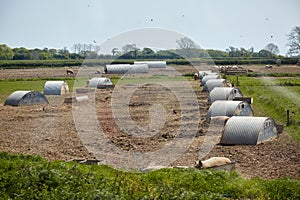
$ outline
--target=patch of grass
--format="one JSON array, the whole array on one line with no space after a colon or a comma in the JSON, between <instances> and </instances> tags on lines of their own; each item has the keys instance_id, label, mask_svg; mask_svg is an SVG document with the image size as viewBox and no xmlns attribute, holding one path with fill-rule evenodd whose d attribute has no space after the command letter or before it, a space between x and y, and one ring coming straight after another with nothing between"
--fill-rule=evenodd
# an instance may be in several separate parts
<instances>
[{"instance_id":1,"label":"patch of grass","mask_svg":"<svg viewBox=\"0 0 300 200\"><path fill-rule=\"evenodd\" d=\"M273 73L275 72L271 73L255 72L251 73L247 73L246 76L249 77L300 77L300 74L298 73Z\"/></svg>"},{"instance_id":2,"label":"patch of grass","mask_svg":"<svg viewBox=\"0 0 300 200\"><path fill-rule=\"evenodd\" d=\"M300 78L296 77L290 78L285 77L271 78L268 77L254 78L243 76L239 76L239 86L244 95L244 96L253 97L254 101L252 105L254 112L255 116L265 116L273 118L277 123L286 124L287 120L286 111L290 109L292 123L288 126L284 126L286 131L295 138L300 141L300 82ZM236 77L232 76L227 76L227 79L236 84Z\"/></svg>"},{"instance_id":3,"label":"patch of grass","mask_svg":"<svg viewBox=\"0 0 300 200\"><path fill-rule=\"evenodd\" d=\"M43 92L44 85L46 81L51 80L64 80L68 83L70 91L72 92L75 79L71 78L61 79L52 79L36 78L31 78L29 79L11 79L1 80L0 83L0 103L2 103L3 104L8 96L13 92L17 90L28 90L32 91L33 90L41 92Z\"/></svg>"},{"instance_id":4,"label":"patch of grass","mask_svg":"<svg viewBox=\"0 0 300 200\"><path fill-rule=\"evenodd\" d=\"M228 197L235 199L300 199L300 180L286 178L273 180L263 180L258 178L250 179L244 179L236 172L215 171L190 169L162 169L157 171L146 173L139 173L120 171L116 170L104 165L95 165L91 166L83 165L72 162L67 163L62 161L49 162L39 157L34 156L16 155L0 152L1 163L0 168L0 196L4 199L221 199Z\"/></svg>"}]
</instances>

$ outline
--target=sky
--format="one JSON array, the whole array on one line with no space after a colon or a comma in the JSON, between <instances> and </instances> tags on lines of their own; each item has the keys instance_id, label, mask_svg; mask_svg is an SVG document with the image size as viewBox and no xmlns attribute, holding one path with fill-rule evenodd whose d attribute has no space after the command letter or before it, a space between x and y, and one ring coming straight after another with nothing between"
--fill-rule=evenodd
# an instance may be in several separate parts
<instances>
[{"instance_id":1,"label":"sky","mask_svg":"<svg viewBox=\"0 0 300 200\"><path fill-rule=\"evenodd\" d=\"M167 30L160 32L166 34L156 40L162 43L172 37L171 45L160 45L172 48L178 46L172 35L177 35L189 37L203 49L216 49L225 51L230 46L238 48L242 47L248 49L253 47L255 51L261 50L269 43L273 43L278 46L282 56L288 52L287 41L287 34L296 26L300 26L300 0L294 0L129 0L125 1L107 0L0 0L0 44L6 44L11 47L39 48L54 48L59 49L66 47L71 51L75 43L96 44L102 46L110 40L115 41L119 37L125 34L130 35L129 39L122 37L122 45L134 42L133 38L145 39L152 38L146 45L156 47L156 44L150 44L158 30ZM121 48L121 43L117 44L110 42L109 48L114 47ZM147 34L138 30L149 30ZM140 38L137 33L142 34ZM151 30L155 30L155 35Z\"/></svg>"}]
</instances>

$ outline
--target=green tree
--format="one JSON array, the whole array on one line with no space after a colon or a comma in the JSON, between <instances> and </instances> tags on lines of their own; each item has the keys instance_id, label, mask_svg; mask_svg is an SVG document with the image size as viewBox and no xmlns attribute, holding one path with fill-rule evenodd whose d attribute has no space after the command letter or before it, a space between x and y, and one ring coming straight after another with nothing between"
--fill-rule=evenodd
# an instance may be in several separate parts
<instances>
[{"instance_id":1,"label":"green tree","mask_svg":"<svg viewBox=\"0 0 300 200\"><path fill-rule=\"evenodd\" d=\"M136 44L127 44L122 47L122 52L124 53L133 52L131 51L136 51L138 48L137 49Z\"/></svg>"},{"instance_id":2,"label":"green tree","mask_svg":"<svg viewBox=\"0 0 300 200\"><path fill-rule=\"evenodd\" d=\"M288 55L296 55L300 56L300 27L298 26L297 26L292 29L292 30L288 35L288 41L287 46L291 47L290 48L288 52Z\"/></svg>"},{"instance_id":3,"label":"green tree","mask_svg":"<svg viewBox=\"0 0 300 200\"><path fill-rule=\"evenodd\" d=\"M270 58L274 56L270 51L263 49L258 52L259 57L266 58Z\"/></svg>"},{"instance_id":4,"label":"green tree","mask_svg":"<svg viewBox=\"0 0 300 200\"><path fill-rule=\"evenodd\" d=\"M279 55L279 50L278 46L272 43L268 43L270 44L267 44L265 48L263 49L266 50L272 53L273 54L277 55L278 53Z\"/></svg>"},{"instance_id":5,"label":"green tree","mask_svg":"<svg viewBox=\"0 0 300 200\"><path fill-rule=\"evenodd\" d=\"M156 53L150 48L143 48L142 53L144 55L152 55Z\"/></svg>"},{"instance_id":6,"label":"green tree","mask_svg":"<svg viewBox=\"0 0 300 200\"><path fill-rule=\"evenodd\" d=\"M120 53L120 52L118 48L113 48L112 51L113 56L114 56Z\"/></svg>"},{"instance_id":7,"label":"green tree","mask_svg":"<svg viewBox=\"0 0 300 200\"><path fill-rule=\"evenodd\" d=\"M14 54L13 59L16 60L27 60L31 59L31 55L29 51L30 50L25 49L27 48L21 47L19 48L14 48L13 50Z\"/></svg>"},{"instance_id":8,"label":"green tree","mask_svg":"<svg viewBox=\"0 0 300 200\"><path fill-rule=\"evenodd\" d=\"M11 48L4 44L0 44L0 60L9 60L13 58L14 54L13 50Z\"/></svg>"},{"instance_id":9,"label":"green tree","mask_svg":"<svg viewBox=\"0 0 300 200\"><path fill-rule=\"evenodd\" d=\"M179 51L176 52L183 57L190 57L188 58L195 57L199 57L199 52L196 50L200 48L199 47L194 41L187 37L183 37L177 40L176 41L179 46Z\"/></svg>"}]
</instances>

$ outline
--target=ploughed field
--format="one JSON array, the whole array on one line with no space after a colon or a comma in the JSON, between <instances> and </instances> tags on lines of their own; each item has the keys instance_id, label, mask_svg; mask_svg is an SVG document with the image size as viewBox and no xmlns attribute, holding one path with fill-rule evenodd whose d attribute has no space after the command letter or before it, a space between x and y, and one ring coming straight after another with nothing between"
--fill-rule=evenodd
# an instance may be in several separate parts
<instances>
[{"instance_id":1,"label":"ploughed field","mask_svg":"<svg viewBox=\"0 0 300 200\"><path fill-rule=\"evenodd\" d=\"M193 140L186 151L172 162L171 166L183 165L192 167L199 158L199 154L206 146L204 142L207 138L207 131L215 128L207 123L205 119L209 105L207 101L208 93L201 92L198 81L188 79L188 83L194 88L197 104L187 101L183 103L179 96L188 99L194 97L182 88L180 83L187 80L176 81L172 80L172 86L168 87L163 84L155 83L146 83L132 90L133 85L126 83L118 85L118 89L123 92L115 94L113 89L97 89L94 94L88 94L92 98L87 102L82 102L72 105L63 103L65 97L48 97L50 104L46 106L16 107L0 105L0 150L13 153L21 153L39 155L49 160L94 159L96 155L88 151L90 145L84 146L82 138L87 131L75 122L78 118L74 112L82 113L81 117L93 120L87 109L83 105L92 105L91 108L95 110L97 120L101 129L106 137L106 141L97 141L100 146L102 142L109 142L124 151L137 152L143 153L157 151L172 142L176 139L184 145L188 138ZM225 156L236 162L236 169L246 177L253 177L257 176L268 179L288 176L300 179L300 145L284 131L276 140L254 146L227 146L215 145L208 154L201 154L204 159L215 156ZM22 78L45 77L66 77L65 69L47 69L8 70L1 70L0 78ZM192 67L176 66L174 68L183 73L196 72ZM124 103L123 98L130 93L130 98ZM259 65L258 70L264 67ZM97 134L97 129L93 130ZM122 123L126 124L125 128Z\"/></svg>"}]
</instances>

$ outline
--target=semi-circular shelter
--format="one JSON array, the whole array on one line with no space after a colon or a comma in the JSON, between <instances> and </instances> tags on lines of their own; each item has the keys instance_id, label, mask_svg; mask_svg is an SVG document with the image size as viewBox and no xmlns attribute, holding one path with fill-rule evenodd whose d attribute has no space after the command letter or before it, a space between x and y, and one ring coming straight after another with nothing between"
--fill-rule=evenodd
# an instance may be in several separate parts
<instances>
[{"instance_id":1,"label":"semi-circular shelter","mask_svg":"<svg viewBox=\"0 0 300 200\"><path fill-rule=\"evenodd\" d=\"M97 78L93 78L88 81L88 87L93 88L104 88L113 86L113 85L112 81L108 78L104 77L99 77Z\"/></svg>"},{"instance_id":2,"label":"semi-circular shelter","mask_svg":"<svg viewBox=\"0 0 300 200\"><path fill-rule=\"evenodd\" d=\"M47 104L49 103L46 97L41 93L37 91L16 91L14 92L8 96L4 104L5 106L7 105L14 106L33 105L43 104Z\"/></svg>"},{"instance_id":3,"label":"semi-circular shelter","mask_svg":"<svg viewBox=\"0 0 300 200\"><path fill-rule=\"evenodd\" d=\"M134 73L148 73L148 65L146 64L136 64L132 65L126 64L113 64L111 65L106 65L104 68L105 73L110 74L117 74Z\"/></svg>"},{"instance_id":4,"label":"semi-circular shelter","mask_svg":"<svg viewBox=\"0 0 300 200\"><path fill-rule=\"evenodd\" d=\"M201 80L202 80L204 76L211 75L218 75L218 73L210 71L204 70L206 71L199 71L198 73L200 81Z\"/></svg>"},{"instance_id":5,"label":"semi-circular shelter","mask_svg":"<svg viewBox=\"0 0 300 200\"><path fill-rule=\"evenodd\" d=\"M207 81L206 80L205 86L204 84L203 91L211 92L209 91L211 91L216 87L230 87L233 85L230 83L231 82L225 79L212 79Z\"/></svg>"},{"instance_id":6,"label":"semi-circular shelter","mask_svg":"<svg viewBox=\"0 0 300 200\"><path fill-rule=\"evenodd\" d=\"M243 97L243 95L239 88L223 87L215 87L214 89L210 91L208 99L209 102L213 102L219 100L232 100L236 97Z\"/></svg>"},{"instance_id":7,"label":"semi-circular shelter","mask_svg":"<svg viewBox=\"0 0 300 200\"><path fill-rule=\"evenodd\" d=\"M207 118L219 116L229 116L227 117L236 116L253 116L253 112L251 106L247 102L239 101L221 101L219 100L212 103L208 111Z\"/></svg>"},{"instance_id":8,"label":"semi-circular shelter","mask_svg":"<svg viewBox=\"0 0 300 200\"><path fill-rule=\"evenodd\" d=\"M226 123L223 135L222 135L220 143L223 144L232 145L236 144L237 145L254 145L268 141L272 140L273 138L277 137L277 130L276 125L273 119L266 117L252 117L238 116L234 116L229 119Z\"/></svg>"},{"instance_id":9,"label":"semi-circular shelter","mask_svg":"<svg viewBox=\"0 0 300 200\"><path fill-rule=\"evenodd\" d=\"M166 61L134 61L134 65L145 64L147 64L149 68L166 68L167 66L167 65Z\"/></svg>"},{"instance_id":10,"label":"semi-circular shelter","mask_svg":"<svg viewBox=\"0 0 300 200\"><path fill-rule=\"evenodd\" d=\"M221 76L219 75L207 75L202 78L200 86L204 86L208 80L215 79L221 79Z\"/></svg>"},{"instance_id":11,"label":"semi-circular shelter","mask_svg":"<svg viewBox=\"0 0 300 200\"><path fill-rule=\"evenodd\" d=\"M60 95L67 94L69 92L69 88L67 83L64 81L47 81L44 86L44 95Z\"/></svg>"}]
</instances>

